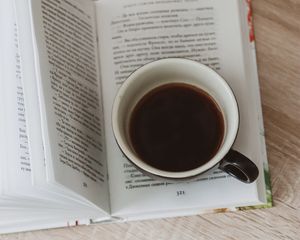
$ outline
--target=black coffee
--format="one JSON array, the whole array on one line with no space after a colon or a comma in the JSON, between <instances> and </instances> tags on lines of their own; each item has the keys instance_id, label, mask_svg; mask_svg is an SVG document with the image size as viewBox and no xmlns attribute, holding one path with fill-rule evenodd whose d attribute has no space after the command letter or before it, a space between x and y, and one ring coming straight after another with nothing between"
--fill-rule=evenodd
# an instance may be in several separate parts
<instances>
[{"instance_id":1,"label":"black coffee","mask_svg":"<svg viewBox=\"0 0 300 240\"><path fill-rule=\"evenodd\" d=\"M221 111L213 99L205 92L193 86L181 83L175 83L161 86L151 91L142 98L133 111L130 121L129 132L132 145L135 151L142 160L155 168L167 171L178 172L194 169L208 162L217 152L221 144L224 133L224 122Z\"/></svg>"}]
</instances>

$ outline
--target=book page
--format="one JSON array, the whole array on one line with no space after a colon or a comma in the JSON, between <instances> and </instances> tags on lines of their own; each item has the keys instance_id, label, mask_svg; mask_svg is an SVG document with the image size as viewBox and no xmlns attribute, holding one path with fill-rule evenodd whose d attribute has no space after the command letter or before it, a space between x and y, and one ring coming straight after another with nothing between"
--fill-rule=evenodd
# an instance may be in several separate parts
<instances>
[{"instance_id":1,"label":"book page","mask_svg":"<svg viewBox=\"0 0 300 240\"><path fill-rule=\"evenodd\" d=\"M253 141L251 143L252 147L256 149L255 153L252 156L252 158L257 160L264 174L261 174L260 177L263 181L258 181L257 186L258 184L259 197L262 201L266 201L262 199L267 199L268 203L268 206L272 206L272 196L269 175L269 170L266 147L265 138L264 124L263 122L262 105L260 93L260 89L258 75L256 55L254 32L253 23L253 19L251 9L251 2L247 1L243 1L240 5L242 36L244 44L244 48L245 66L246 64L245 73L246 77L249 88L247 90L250 95L249 99L253 99L253 104L248 106L248 112L256 114L250 114L256 118L254 122L257 124L257 128L252 127L252 131L248 133ZM264 175L264 179L262 178Z\"/></svg>"},{"instance_id":2,"label":"book page","mask_svg":"<svg viewBox=\"0 0 300 240\"><path fill-rule=\"evenodd\" d=\"M31 156L29 150L27 127L27 120L25 114L25 104L23 84L24 84L24 72L27 72L28 65L23 65L24 62L21 62L21 49L19 45L19 27L16 22L16 16L13 2L4 0L3 4L5 11L1 14L5 20L5 25L1 25L1 31L7 36L1 42L1 51L6 58L2 63L3 71L3 77L1 82L5 91L1 96L3 111L3 118L1 118L1 127L3 139L3 144L0 151L5 153L1 158L1 169L3 172L1 173L3 192L6 196L5 200L1 195L2 204L2 208L8 204L11 207L16 207L16 205L25 206L27 198L30 203L36 207L40 200L46 200L45 206L50 207L50 202L56 202L60 204L65 204L66 198L58 196L58 194L54 194L50 195L46 185L41 189L37 189L32 182ZM27 81L26 88L34 88ZM73 205L72 198L67 206ZM31 48L28 44L26 48ZM34 149L38 147L34 144ZM18 198L20 202L16 204ZM22 60L24 59L24 55L22 55Z\"/></svg>"},{"instance_id":3,"label":"book page","mask_svg":"<svg viewBox=\"0 0 300 240\"><path fill-rule=\"evenodd\" d=\"M46 167L44 151L44 143L42 137L41 125L40 106L38 98L35 72L32 29L31 27L29 1L16 0L14 1L17 20L18 35L19 37L18 43L19 51L21 56L22 73L23 91L25 96L24 103L26 110L26 118L28 134L31 169L31 176L33 185L37 187L42 187L43 190L47 184L46 171Z\"/></svg>"},{"instance_id":4,"label":"book page","mask_svg":"<svg viewBox=\"0 0 300 240\"><path fill-rule=\"evenodd\" d=\"M15 61L15 77L16 81L12 85L12 80L7 88L7 89L11 89L11 96L15 98L10 100L10 105L14 104L14 116L11 116L10 127L11 125L10 131L11 133L15 132L15 137L12 141L10 146L8 158L9 160L8 171L8 183L13 186L9 187L19 191L25 185L32 187L31 174L31 168L29 151L28 144L28 140L26 124L25 111L24 97L23 88L21 80L21 71L20 56L18 46L18 35L16 23L14 25L14 37L15 55L14 53ZM16 180L19 181L15 186ZM12 108L13 111L13 106L8 106ZM15 176L19 176L17 179Z\"/></svg>"},{"instance_id":5,"label":"book page","mask_svg":"<svg viewBox=\"0 0 300 240\"><path fill-rule=\"evenodd\" d=\"M1 161L5 164L2 166L3 172L0 177L3 177L4 193L12 192L19 193L32 190L31 173L31 169L28 148L28 141L26 125L25 114L23 91L21 79L21 68L18 44L18 33L16 23L16 19L13 7L13 3L8 1L3 1L3 7L6 11L0 14L5 18L5 24L1 25L1 31L6 37L2 40L1 45L3 49L2 56L5 56L5 60L1 63L3 67L2 84L4 85L0 88L6 90L1 93L2 96L3 110L2 110L4 121L5 132L2 132L2 137L5 137L3 144L5 153L5 156L1 156Z\"/></svg>"},{"instance_id":6,"label":"book page","mask_svg":"<svg viewBox=\"0 0 300 240\"><path fill-rule=\"evenodd\" d=\"M36 67L42 123L42 129L45 153L47 176L49 182L59 184L75 192L105 210L109 210L106 164L104 150L102 110L100 90L95 22L93 4L89 1L78 1L72 0L53 1L40 0L31 2L31 10L34 33Z\"/></svg>"},{"instance_id":7,"label":"book page","mask_svg":"<svg viewBox=\"0 0 300 240\"><path fill-rule=\"evenodd\" d=\"M112 213L117 216L126 216L143 212L160 211L189 208L211 208L229 206L251 205L259 202L256 183L250 184L243 184L217 169L213 169L203 175L196 181L188 183L173 184L154 180L144 175L129 163L119 150L114 138L110 124L111 110L115 94L120 86L131 72L146 63L163 57L180 57L189 58L205 64L214 69L226 79L235 93L240 106L241 121L239 134L234 148L240 151L258 164L261 170L260 162L255 158L257 150L256 138L257 120L256 116L248 112L249 106L252 110L253 99L248 93L248 86L244 60L239 11L240 0L195 0L157 1L97 1L98 28L100 43L100 53L104 102L108 167L109 171ZM260 182L264 174L260 174Z\"/></svg>"},{"instance_id":8,"label":"book page","mask_svg":"<svg viewBox=\"0 0 300 240\"><path fill-rule=\"evenodd\" d=\"M2 134L0 137L0 193L1 195L3 191L3 187L4 169L5 164L3 160L4 158L5 160L6 150L5 133L6 133L5 126L5 119L4 115L0 115L0 130ZM5 66L5 60L4 58L0 58L0 89L4 89L5 83L4 78L5 80L5 72L4 74ZM4 8L0 8L0 28L1 32L4 32L5 26L6 15L3 13L5 13ZM1 56L4 56L5 50L5 38L0 38L0 52ZM0 111L3 112L5 111L4 97L3 94L0 94Z\"/></svg>"},{"instance_id":9,"label":"book page","mask_svg":"<svg viewBox=\"0 0 300 240\"><path fill-rule=\"evenodd\" d=\"M50 204L63 209L81 209L75 213L77 214L85 212L86 216L91 216L91 212L98 217L100 217L107 214L92 204L85 198L71 190L53 183L47 181L46 165L44 151L44 144L42 136L40 106L36 81L34 57L33 40L29 3L29 1L19 0L15 0L15 8L17 19L18 41L19 42L18 47L21 57L21 71L26 113L26 122L28 133L29 151L30 155L31 177L33 187L30 192L28 188L20 188L14 193L23 198L20 202L22 207L24 207L24 202L30 201L32 203L36 204L43 200L48 209ZM9 202L10 206L14 206L17 204L10 199Z\"/></svg>"}]
</instances>

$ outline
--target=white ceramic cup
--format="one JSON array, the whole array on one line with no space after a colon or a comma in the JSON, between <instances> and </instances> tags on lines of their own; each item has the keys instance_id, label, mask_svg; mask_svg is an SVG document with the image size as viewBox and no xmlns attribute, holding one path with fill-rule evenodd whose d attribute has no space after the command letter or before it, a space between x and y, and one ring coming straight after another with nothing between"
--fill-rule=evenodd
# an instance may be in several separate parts
<instances>
[{"instance_id":1,"label":"white ceramic cup","mask_svg":"<svg viewBox=\"0 0 300 240\"><path fill-rule=\"evenodd\" d=\"M112 116L112 122L113 132L120 149L129 160L142 171L150 176L174 180L183 180L197 177L204 172L219 164L219 168L227 172L242 181L248 183L252 182L258 177L258 170L254 163L241 154L231 149L237 135L239 126L239 116L238 105L232 90L224 79L212 69L200 63L191 60L180 58L165 58L149 63L134 71L122 85L117 94L113 105ZM217 103L222 113L224 121L224 135L222 143L217 152L207 163L191 170L179 172L164 171L153 167L142 160L135 152L129 138L129 122L132 111L142 97L155 88L170 83L183 83L192 85L203 90L211 96Z\"/></svg>"}]
</instances>

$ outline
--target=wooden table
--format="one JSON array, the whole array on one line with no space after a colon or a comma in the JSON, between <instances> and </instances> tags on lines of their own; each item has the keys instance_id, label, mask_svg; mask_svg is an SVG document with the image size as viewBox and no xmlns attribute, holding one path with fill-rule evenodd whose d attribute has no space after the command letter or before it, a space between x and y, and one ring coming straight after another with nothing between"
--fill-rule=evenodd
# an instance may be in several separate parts
<instances>
[{"instance_id":1,"label":"wooden table","mask_svg":"<svg viewBox=\"0 0 300 240\"><path fill-rule=\"evenodd\" d=\"M41 239L45 240L50 239L96 239L122 240L128 239L132 240L151 239L174 239L178 240L189 239L291 239L300 239L300 0L254 0L253 5L259 73L260 79L267 147L269 161L271 173L271 179L275 207L270 209L230 213L210 214L206 215L126 223L89 226L39 231L0 236L0 240L19 239Z\"/></svg>"}]
</instances>

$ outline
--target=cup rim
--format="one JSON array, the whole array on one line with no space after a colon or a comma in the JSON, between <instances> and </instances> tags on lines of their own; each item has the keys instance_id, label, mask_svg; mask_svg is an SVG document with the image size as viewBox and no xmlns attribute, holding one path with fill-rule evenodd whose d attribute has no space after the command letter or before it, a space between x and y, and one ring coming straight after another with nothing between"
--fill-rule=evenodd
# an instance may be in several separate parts
<instances>
[{"instance_id":1,"label":"cup rim","mask_svg":"<svg viewBox=\"0 0 300 240\"><path fill-rule=\"evenodd\" d=\"M218 164L230 150L236 139L239 126L239 117L238 104L235 96L232 89L223 77L218 74L217 72L205 65L196 61L184 58L163 58L145 64L133 71L120 87L114 99L112 110L112 128L115 139L118 145L122 152L126 157L129 160L137 167L144 172L148 173L152 176L156 176L161 178L174 179L189 179L194 177L210 169ZM232 131L235 133L231 134L229 139L224 142L212 159L211 159L206 163L196 168L187 171L175 172L161 170L154 167L146 163L135 154L130 149L122 137L121 138L120 129L118 123L118 115L119 105L126 90L138 77L141 74L148 69L153 69L153 67L158 66L164 63L171 63L178 62L182 64L192 64L198 67L202 68L202 71L207 71L220 81L221 81L229 94L232 100L232 106L236 116L235 120L233 123Z\"/></svg>"}]
</instances>

